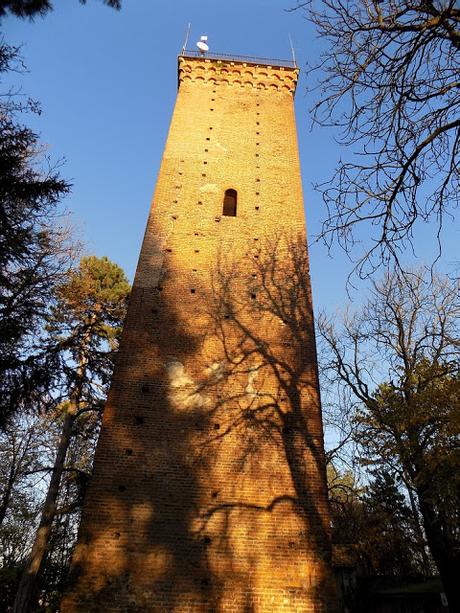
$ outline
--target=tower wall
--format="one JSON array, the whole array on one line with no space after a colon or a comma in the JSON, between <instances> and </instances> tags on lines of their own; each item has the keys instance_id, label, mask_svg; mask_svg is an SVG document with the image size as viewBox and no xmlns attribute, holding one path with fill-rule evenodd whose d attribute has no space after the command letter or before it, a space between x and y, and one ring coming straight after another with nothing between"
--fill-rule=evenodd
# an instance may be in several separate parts
<instances>
[{"instance_id":1,"label":"tower wall","mask_svg":"<svg viewBox=\"0 0 460 613\"><path fill-rule=\"evenodd\" d=\"M181 56L179 60L179 90L148 221L95 460L94 472L85 500L81 528L74 558L72 586L62 605L62 611L246 612L324 612L333 610L329 565L330 547L322 431L302 193L293 102L298 70L293 68ZM222 215L225 190L237 190L237 216Z\"/></svg>"}]
</instances>

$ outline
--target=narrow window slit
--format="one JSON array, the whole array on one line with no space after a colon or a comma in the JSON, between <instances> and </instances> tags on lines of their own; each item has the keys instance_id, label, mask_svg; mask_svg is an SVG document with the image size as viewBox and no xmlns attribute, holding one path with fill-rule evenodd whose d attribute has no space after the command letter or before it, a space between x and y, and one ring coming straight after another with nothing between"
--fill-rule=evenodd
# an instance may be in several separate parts
<instances>
[{"instance_id":1,"label":"narrow window slit","mask_svg":"<svg viewBox=\"0 0 460 613\"><path fill-rule=\"evenodd\" d=\"M227 189L225 192L223 204L223 216L236 216L237 210L237 194L236 190L232 189Z\"/></svg>"}]
</instances>

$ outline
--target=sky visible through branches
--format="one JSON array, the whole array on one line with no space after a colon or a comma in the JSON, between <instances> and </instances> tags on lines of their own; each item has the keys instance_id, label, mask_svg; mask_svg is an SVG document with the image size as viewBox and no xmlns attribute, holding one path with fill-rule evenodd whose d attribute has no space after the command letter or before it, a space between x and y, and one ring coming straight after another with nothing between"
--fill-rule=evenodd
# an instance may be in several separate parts
<instances>
[{"instance_id":1,"label":"sky visible through branches","mask_svg":"<svg viewBox=\"0 0 460 613\"><path fill-rule=\"evenodd\" d=\"M11 76L16 87L20 83L24 94L38 100L44 112L39 116L27 116L26 121L41 137L53 159L67 158L61 174L75 185L65 205L73 212L73 220L90 253L107 256L121 266L132 279L135 268L177 89L177 55L183 45L187 24L191 22L190 49L202 34L208 34L211 51L290 59L289 32L292 37L301 74L296 97L296 109L307 221L310 243L319 232L326 213L321 196L312 186L331 178L339 159L346 160L351 153L336 143L337 133L334 128L312 128L309 112L315 101L315 92L307 94L306 63L315 64L324 45L300 11L289 12L296 0L236 0L232 4L207 0L178 0L173 3L157 3L150 0L124 0L121 11L113 11L94 0L83 7L76 1L56 3L54 12L32 23L9 17L2 21L3 36L10 44L21 45L28 74ZM352 266L344 252L335 247L330 258L323 244L313 244L310 249L313 295L316 311L325 308L332 312L342 306L347 297L346 280ZM443 271L452 270L457 257L456 248L459 238L459 226L446 219L443 255L437 266ZM427 225L418 228L415 243L417 264L431 260L437 248L433 228ZM360 283L357 290L347 287L355 302L361 302L365 285ZM358 227L355 238L367 238Z\"/></svg>"}]
</instances>

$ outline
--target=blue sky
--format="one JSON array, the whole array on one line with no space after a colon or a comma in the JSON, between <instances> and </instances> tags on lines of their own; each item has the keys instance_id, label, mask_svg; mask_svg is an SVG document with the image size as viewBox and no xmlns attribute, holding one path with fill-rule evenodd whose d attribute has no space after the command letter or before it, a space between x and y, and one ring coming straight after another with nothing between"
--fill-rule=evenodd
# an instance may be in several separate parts
<instances>
[{"instance_id":1,"label":"blue sky","mask_svg":"<svg viewBox=\"0 0 460 613\"><path fill-rule=\"evenodd\" d=\"M41 102L43 114L27 121L40 135L53 159L67 158L61 173L75 184L66 203L89 253L108 256L122 266L131 279L134 272L177 89L177 55L181 48L188 22L192 23L189 47L193 47L201 34L208 34L211 51L289 59L290 53L288 33L292 36L302 74L296 96L296 107L308 228L310 236L318 233L324 213L320 197L312 188L312 184L327 179L341 153L330 130L318 129L311 131L308 110L313 98L306 96L305 62L317 60L320 43L300 12L286 12L296 0L235 0L230 3L219 0L178 0L166 2L151 0L123 0L123 9L117 13L97 0L89 0L84 7L75 0L55 1L56 9L46 17L31 23L9 17L2 22L5 40L23 46L22 52L29 71L20 81L24 92ZM324 247L318 245L311 248L313 290L316 307L343 305L345 279L351 267L342 251L335 249L333 260L329 258ZM459 232L452 228L447 245L446 260L452 259ZM428 244L429 229L421 230L422 242Z\"/></svg>"}]
</instances>

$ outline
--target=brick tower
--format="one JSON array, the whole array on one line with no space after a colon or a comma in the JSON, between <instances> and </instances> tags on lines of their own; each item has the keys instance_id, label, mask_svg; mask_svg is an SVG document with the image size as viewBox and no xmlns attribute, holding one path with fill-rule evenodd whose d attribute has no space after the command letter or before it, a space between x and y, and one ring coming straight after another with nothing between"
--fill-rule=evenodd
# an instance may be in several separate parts
<instances>
[{"instance_id":1,"label":"brick tower","mask_svg":"<svg viewBox=\"0 0 460 613\"><path fill-rule=\"evenodd\" d=\"M121 345L96 454L94 474L88 488L74 561L71 587L62 604L62 613L112 611L203 613L329 612L334 611L323 443L303 203L293 102L299 69L287 62L213 55L204 57L186 52L178 58L179 89L140 256Z\"/></svg>"}]
</instances>

